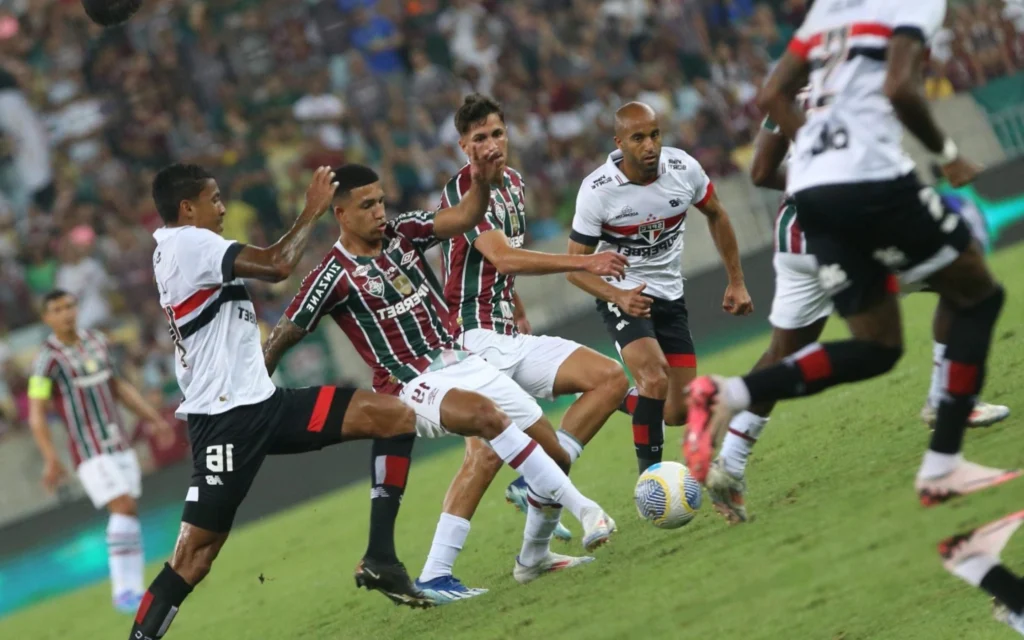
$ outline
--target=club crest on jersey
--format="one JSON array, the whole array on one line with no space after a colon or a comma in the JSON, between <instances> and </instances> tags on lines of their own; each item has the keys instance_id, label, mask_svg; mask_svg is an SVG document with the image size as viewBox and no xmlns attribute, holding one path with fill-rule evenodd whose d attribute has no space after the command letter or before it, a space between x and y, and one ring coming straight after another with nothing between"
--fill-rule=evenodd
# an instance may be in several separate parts
<instances>
[{"instance_id":1,"label":"club crest on jersey","mask_svg":"<svg viewBox=\"0 0 1024 640\"><path fill-rule=\"evenodd\" d=\"M391 281L392 286L404 296L409 296L414 292L414 288L411 282L407 276L403 274L399 275Z\"/></svg>"},{"instance_id":2,"label":"club crest on jersey","mask_svg":"<svg viewBox=\"0 0 1024 640\"><path fill-rule=\"evenodd\" d=\"M650 222L639 225L638 231L638 235L645 240L649 244L653 245L657 243L665 228L665 224L664 220L657 220L659 221Z\"/></svg>"},{"instance_id":3,"label":"club crest on jersey","mask_svg":"<svg viewBox=\"0 0 1024 640\"><path fill-rule=\"evenodd\" d=\"M374 275L376 276L367 278L361 287L368 293L376 297L383 297L384 289L384 283L382 277Z\"/></svg>"},{"instance_id":4,"label":"club crest on jersey","mask_svg":"<svg viewBox=\"0 0 1024 640\"><path fill-rule=\"evenodd\" d=\"M404 253L402 257L400 263L402 267L407 266L412 263L415 259L415 251L410 251L405 253Z\"/></svg>"},{"instance_id":5,"label":"club crest on jersey","mask_svg":"<svg viewBox=\"0 0 1024 640\"><path fill-rule=\"evenodd\" d=\"M501 202L493 201L494 211L499 220L504 224L506 213L504 204Z\"/></svg>"}]
</instances>

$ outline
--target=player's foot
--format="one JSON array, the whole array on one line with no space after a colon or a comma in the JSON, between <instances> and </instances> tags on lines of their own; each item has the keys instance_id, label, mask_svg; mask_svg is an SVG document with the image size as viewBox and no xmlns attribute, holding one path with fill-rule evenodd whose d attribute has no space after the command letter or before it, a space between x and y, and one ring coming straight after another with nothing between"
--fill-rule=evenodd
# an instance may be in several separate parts
<instances>
[{"instance_id":1,"label":"player's foot","mask_svg":"<svg viewBox=\"0 0 1024 640\"><path fill-rule=\"evenodd\" d=\"M532 566L522 565L517 555L513 575L514 579L521 584L526 584L544 575L568 569L593 562L595 558L590 556L574 557L550 552L543 560Z\"/></svg>"},{"instance_id":2,"label":"player's foot","mask_svg":"<svg viewBox=\"0 0 1024 640\"><path fill-rule=\"evenodd\" d=\"M683 444L683 455L691 475L704 485L710 469L715 444L720 441L732 417L732 412L725 403L720 401L719 392L724 379L718 376L701 376L692 381L688 388L688 412L687 428Z\"/></svg>"},{"instance_id":3,"label":"player's foot","mask_svg":"<svg viewBox=\"0 0 1024 640\"><path fill-rule=\"evenodd\" d=\"M1003 604L994 600L993 607L993 615L996 620L1005 624L1024 637L1024 614L1016 614Z\"/></svg>"},{"instance_id":4,"label":"player's foot","mask_svg":"<svg viewBox=\"0 0 1024 640\"><path fill-rule=\"evenodd\" d=\"M734 476L727 471L723 461L719 458L712 463L706 481L706 488L716 510L728 520L730 524L734 524L747 521L747 512L745 502L746 482L743 476Z\"/></svg>"},{"instance_id":5,"label":"player's foot","mask_svg":"<svg viewBox=\"0 0 1024 640\"><path fill-rule=\"evenodd\" d=\"M521 512L525 514L528 510L527 495L527 485L524 478L521 476L508 485L505 493L506 501L513 505ZM559 521L553 533L554 538L563 541L567 541L571 540L572 536L571 532Z\"/></svg>"},{"instance_id":6,"label":"player's foot","mask_svg":"<svg viewBox=\"0 0 1024 640\"><path fill-rule=\"evenodd\" d=\"M399 562L393 563L384 563L369 557L364 557L357 566L354 574L357 588L365 588L369 591L377 590L397 605L402 605L414 608L429 608L434 604L422 591L415 587L403 564Z\"/></svg>"},{"instance_id":7,"label":"player's foot","mask_svg":"<svg viewBox=\"0 0 1024 640\"><path fill-rule=\"evenodd\" d=\"M487 593L488 589L478 588L469 588L462 584L460 580L450 575L435 578L425 582L417 579L415 585L425 596L429 600L436 606L442 605L479 596Z\"/></svg>"},{"instance_id":8,"label":"player's foot","mask_svg":"<svg viewBox=\"0 0 1024 640\"><path fill-rule=\"evenodd\" d=\"M592 551L608 542L611 536L617 529L615 521L599 507L591 507L584 510L581 520L584 529L583 546L586 551Z\"/></svg>"},{"instance_id":9,"label":"player's foot","mask_svg":"<svg viewBox=\"0 0 1024 640\"><path fill-rule=\"evenodd\" d=\"M1006 419L1010 414L1010 407L978 401L968 418L968 426L974 428L990 426ZM934 429L937 417L937 409L926 403L919 415L925 424Z\"/></svg>"},{"instance_id":10,"label":"player's foot","mask_svg":"<svg viewBox=\"0 0 1024 640\"><path fill-rule=\"evenodd\" d=\"M137 612L143 598L143 594L129 591L123 591L116 596L113 601L114 608L120 613L128 615L133 615Z\"/></svg>"},{"instance_id":11,"label":"player's foot","mask_svg":"<svg viewBox=\"0 0 1024 640\"><path fill-rule=\"evenodd\" d=\"M921 504L926 507L935 506L956 497L976 492L1008 482L1021 476L1021 470L1006 470L987 467L961 459L954 470L941 477L930 479L918 478L915 483Z\"/></svg>"},{"instance_id":12,"label":"player's foot","mask_svg":"<svg viewBox=\"0 0 1024 640\"><path fill-rule=\"evenodd\" d=\"M970 558L980 556L987 556L998 561L1002 551L1018 528L1024 523L1024 509L963 534L957 534L940 542L938 546L939 552L944 559L943 563L948 572L954 573L957 566Z\"/></svg>"}]
</instances>

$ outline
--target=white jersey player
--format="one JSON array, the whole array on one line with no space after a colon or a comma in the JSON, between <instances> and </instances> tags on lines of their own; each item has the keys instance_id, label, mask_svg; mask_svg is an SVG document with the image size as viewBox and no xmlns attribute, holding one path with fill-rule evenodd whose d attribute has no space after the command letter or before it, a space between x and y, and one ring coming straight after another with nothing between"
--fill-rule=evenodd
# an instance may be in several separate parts
<instances>
[{"instance_id":1,"label":"white jersey player","mask_svg":"<svg viewBox=\"0 0 1024 640\"><path fill-rule=\"evenodd\" d=\"M657 114L648 105L634 102L621 107L615 114L617 150L609 156L607 162L585 179L579 190L569 243L569 254L588 254L598 250L615 250L631 261L623 281L577 272L568 275L570 281L597 298L597 308L624 361L637 382L637 391L629 393L622 409L633 416L634 443L640 472L662 460L663 424L681 425L686 422L684 387L696 376L696 356L688 324L681 269L683 234L689 209L694 207L706 215L710 231L730 277L722 308L735 315L747 315L753 308L744 283L736 240L729 218L715 194L712 182L695 159L680 149L662 146Z\"/></svg>"},{"instance_id":2,"label":"white jersey player","mask_svg":"<svg viewBox=\"0 0 1024 640\"><path fill-rule=\"evenodd\" d=\"M845 318L853 338L843 341L810 345L777 364L738 378L702 377L690 384L690 424L683 451L691 471L701 482L707 478L714 447L734 414L752 407L816 393L833 386L881 376L893 368L904 352L898 302L899 282L927 281L951 316L943 364L943 387L932 440L919 468L915 489L925 507L1000 484L1021 475L964 461L960 453L964 433L983 381L992 332L1004 302L1004 291L989 272L981 250L960 216L946 210L935 191L918 183L913 163L901 148L902 123L935 155L949 180L957 187L973 179L978 170L960 157L955 143L944 135L935 122L919 85L927 40L941 27L947 6L944 0L894 2L890 0L817 0L758 98L761 106L795 144L786 184L798 207L796 215L818 266L819 285L830 295L837 311ZM795 103L796 89L808 74L810 87L807 116Z\"/></svg>"}]
</instances>

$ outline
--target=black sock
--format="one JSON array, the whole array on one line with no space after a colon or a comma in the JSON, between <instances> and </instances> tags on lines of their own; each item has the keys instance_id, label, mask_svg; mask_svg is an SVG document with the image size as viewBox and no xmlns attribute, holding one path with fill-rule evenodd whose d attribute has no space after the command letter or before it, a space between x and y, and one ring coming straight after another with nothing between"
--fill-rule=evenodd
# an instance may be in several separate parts
<instances>
[{"instance_id":1,"label":"black sock","mask_svg":"<svg viewBox=\"0 0 1024 640\"><path fill-rule=\"evenodd\" d=\"M991 344L992 333L1005 299L1005 292L1000 286L993 295L973 307L954 311L943 361L945 389L937 410L936 423L929 449L938 453L955 454L961 450L963 438L969 419L984 381L986 361Z\"/></svg>"},{"instance_id":2,"label":"black sock","mask_svg":"<svg viewBox=\"0 0 1024 640\"><path fill-rule=\"evenodd\" d=\"M743 379L749 391L751 405L816 394L832 386L869 379L890 371L902 355L902 349L886 347L873 342L858 340L847 340L842 342L815 343L788 357L776 365L748 374Z\"/></svg>"},{"instance_id":3,"label":"black sock","mask_svg":"<svg viewBox=\"0 0 1024 640\"><path fill-rule=\"evenodd\" d=\"M1024 614L1024 581L1013 574L1004 566L1000 564L989 570L981 581L980 587L1001 602L1016 614Z\"/></svg>"},{"instance_id":4,"label":"black sock","mask_svg":"<svg viewBox=\"0 0 1024 640\"><path fill-rule=\"evenodd\" d=\"M623 399L618 408L618 411L632 416L635 412L639 396L636 387L631 387Z\"/></svg>"},{"instance_id":5,"label":"black sock","mask_svg":"<svg viewBox=\"0 0 1024 640\"><path fill-rule=\"evenodd\" d=\"M643 473L651 465L661 462L664 439L663 426L665 401L640 395L638 398L633 416L632 426L635 449L638 462L639 472Z\"/></svg>"},{"instance_id":6,"label":"black sock","mask_svg":"<svg viewBox=\"0 0 1024 640\"><path fill-rule=\"evenodd\" d=\"M129 640L157 640L165 635L179 608L193 588L165 562L164 567L151 584L144 596L136 615Z\"/></svg>"},{"instance_id":7,"label":"black sock","mask_svg":"<svg viewBox=\"0 0 1024 640\"><path fill-rule=\"evenodd\" d=\"M390 439L377 439L373 441L371 459L371 480L372 484L369 541L366 555L374 559L390 563L398 561L394 540L395 524L408 476L412 451L415 441L415 434L408 434Z\"/></svg>"}]
</instances>

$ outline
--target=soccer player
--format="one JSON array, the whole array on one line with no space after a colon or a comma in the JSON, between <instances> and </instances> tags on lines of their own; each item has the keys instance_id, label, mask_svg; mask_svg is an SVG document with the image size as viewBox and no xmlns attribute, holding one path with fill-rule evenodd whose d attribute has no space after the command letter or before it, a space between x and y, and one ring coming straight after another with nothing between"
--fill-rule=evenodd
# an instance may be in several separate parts
<instances>
[{"instance_id":1,"label":"soccer player","mask_svg":"<svg viewBox=\"0 0 1024 640\"><path fill-rule=\"evenodd\" d=\"M597 299L597 308L626 365L637 382L637 392L627 395L625 410L633 415L633 436L640 473L662 460L663 423L678 426L687 422L684 388L696 376L696 356L690 332L681 269L684 227L688 209L693 205L706 216L711 235L726 268L729 280L721 306L732 315L747 315L754 309L745 286L737 243L728 215L715 193L713 184L696 160L679 148L663 147L657 114L646 104L634 102L622 106L615 114L615 142L618 149L609 155L607 162L584 179L577 198L568 253L575 256L592 254L597 249L613 249L631 260L623 281L581 272L570 272L567 279Z\"/></svg>"},{"instance_id":2,"label":"soccer player","mask_svg":"<svg viewBox=\"0 0 1024 640\"><path fill-rule=\"evenodd\" d=\"M500 183L492 186L487 213L479 225L443 244L445 298L450 312L449 329L462 347L488 361L533 397L550 399L564 394L581 394L567 411L556 435L573 463L621 402L629 383L619 363L573 341L555 337L532 335L524 307L515 290L515 276L585 271L599 276L622 277L627 263L625 256L612 252L573 256L524 250L526 199L522 175L505 165L508 142L502 107L492 99L476 94L468 96L453 118L464 153L474 148L492 149L500 153L503 173ZM448 490L432 546L418 585L445 583L449 593L459 581L451 575L454 562L469 533L472 515L501 465L501 459L478 440L469 439L464 462ZM525 545L517 561L516 578L524 582L568 566L564 556L549 553L541 542L555 536L566 541L572 534L561 524L551 520L529 502L526 481L520 476L506 488L506 498L527 515L527 538L534 542ZM466 166L447 183L439 206L443 208L459 203L471 186L470 167Z\"/></svg>"},{"instance_id":3,"label":"soccer player","mask_svg":"<svg viewBox=\"0 0 1024 640\"><path fill-rule=\"evenodd\" d=\"M153 199L165 226L155 231L154 275L176 349L176 374L184 399L176 414L187 419L193 458L193 475L185 500L180 532L173 556L149 587L138 609L129 640L149 640L163 637L184 600L209 571L229 535L235 515L266 456L300 453L356 439L393 438L410 453L417 417L399 400L365 391L328 386L281 390L273 385L264 363L255 311L243 280L247 277L277 283L289 277L301 257L316 222L329 207L337 185L329 168L319 167L306 194L305 207L290 230L270 247L262 248L231 242L221 237L225 209L216 181L200 166L176 164L162 169L153 180ZM380 542L372 540L356 576L360 585L380 591L398 605L430 606L394 557L393 534L386 537L392 548L382 550ZM410 458L395 452L387 459L385 484L404 484ZM397 509L371 510L371 532L392 530Z\"/></svg>"},{"instance_id":4,"label":"soccer player","mask_svg":"<svg viewBox=\"0 0 1024 640\"><path fill-rule=\"evenodd\" d=\"M43 484L53 491L68 475L52 441L46 418L47 403L52 399L68 431L71 456L83 488L95 507L109 512L107 531L108 558L114 608L123 613L135 613L144 593L144 555L137 500L141 497L141 474L137 457L120 426L122 422L117 406L119 402L155 428L157 438L165 441L174 437L171 428L156 409L147 403L133 385L119 375L103 335L95 331L77 329L77 299L63 290L53 290L42 301L42 319L52 332L38 353L29 382L29 421L33 435L44 460Z\"/></svg>"},{"instance_id":5,"label":"soccer player","mask_svg":"<svg viewBox=\"0 0 1024 640\"><path fill-rule=\"evenodd\" d=\"M808 250L806 239L800 227L793 198L785 194L776 218L774 267L776 273L775 292L769 319L773 329L769 347L754 366L753 371L765 368L800 350L818 339L833 308L830 298L818 283L817 260ZM736 414L730 423L719 455L709 472L706 486L716 509L731 522L747 521L745 468L751 451L767 423L773 404L767 403ZM788 158L789 142L770 118L766 118L755 142L755 152L751 168L751 177L756 185L785 191L786 178L784 160ZM934 325L935 339L933 350L935 355L929 392L921 414L926 423L933 425L935 410L941 400L943 373L942 362L951 314L944 304L936 308ZM953 210L962 216L975 237L984 248L989 243L985 222L979 211L951 198L946 205L962 205ZM1010 414L1007 407L977 401L969 418L970 426L987 426L1004 419Z\"/></svg>"},{"instance_id":6,"label":"soccer player","mask_svg":"<svg viewBox=\"0 0 1024 640\"><path fill-rule=\"evenodd\" d=\"M417 435L434 438L451 433L484 437L498 456L525 477L530 489L530 499L544 511L547 521L557 523L562 504L584 525L583 547L589 552L608 540L616 525L594 502L581 495L565 474L571 463L536 401L505 375L483 359L459 348L448 331L447 305L422 252L443 240L457 237L480 225L489 207L492 188L505 180L503 155L483 144L470 150L471 165L469 187L458 203L434 212L409 212L387 221L382 187L374 170L360 165L346 165L336 171L340 187L333 207L342 232L338 243L308 276L266 343L266 360L271 370L285 351L315 329L323 315L332 317L374 372L374 390L396 394L417 412ZM467 597L465 586L438 582L416 584L436 604ZM550 565L546 541L537 541L537 562ZM594 559L560 556L560 561L574 567Z\"/></svg>"},{"instance_id":7,"label":"soccer player","mask_svg":"<svg viewBox=\"0 0 1024 640\"><path fill-rule=\"evenodd\" d=\"M968 462L960 454L965 429L983 382L992 333L1006 295L987 267L981 249L961 217L946 210L935 191L918 183L912 160L901 150L902 123L935 155L953 185L971 182L977 171L937 126L920 87L925 42L943 24L945 0L919 0L910 4L871 0L853 4L840 0L817 0L761 93L758 101L786 136L795 141L786 184L796 202L797 218L817 263L819 282L847 323L853 338L825 344L813 343L777 364L738 378L700 377L690 385L690 423L683 451L692 472L702 483L707 477L714 445L734 414L753 406L816 393L833 386L883 375L894 367L903 352L896 272L907 284L923 280L939 294L951 317L943 363L943 389L932 437L918 472L915 489L925 507L997 485L1021 475ZM806 118L793 99L810 74L809 108Z\"/></svg>"},{"instance_id":8,"label":"soccer player","mask_svg":"<svg viewBox=\"0 0 1024 640\"><path fill-rule=\"evenodd\" d=\"M1001 561L1001 552L1016 531L1024 522L1024 511L1019 511L972 531L950 537L939 544L939 552L943 559L944 568L955 576L992 595L995 601L994 614L997 619L1024 636L1024 577L1012 573Z\"/></svg>"}]
</instances>

